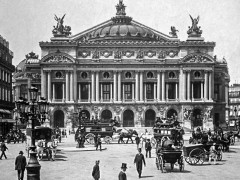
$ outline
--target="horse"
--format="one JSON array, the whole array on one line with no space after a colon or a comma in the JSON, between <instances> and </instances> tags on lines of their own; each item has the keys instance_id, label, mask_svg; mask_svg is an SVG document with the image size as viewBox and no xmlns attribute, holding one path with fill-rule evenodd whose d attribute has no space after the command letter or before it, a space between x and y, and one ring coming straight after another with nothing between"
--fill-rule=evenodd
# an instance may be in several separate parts
<instances>
[{"instance_id":1,"label":"horse","mask_svg":"<svg viewBox=\"0 0 240 180\"><path fill-rule=\"evenodd\" d=\"M121 139L126 138L128 138L126 144L128 144L128 143L129 138L132 142L133 144L132 136L134 135L138 135L137 131L132 129L127 130L128 129L124 129L127 131L126 132L122 131L120 133L120 137Z\"/></svg>"},{"instance_id":2,"label":"horse","mask_svg":"<svg viewBox=\"0 0 240 180\"><path fill-rule=\"evenodd\" d=\"M51 142L50 140L47 144L47 149L48 153L47 151L49 161L51 156L52 161L55 161L55 157L57 152L58 140L55 138L54 140L53 138Z\"/></svg>"},{"instance_id":3,"label":"horse","mask_svg":"<svg viewBox=\"0 0 240 180\"><path fill-rule=\"evenodd\" d=\"M37 150L37 154L39 162L41 160L42 160L45 147L45 142L42 138L41 140L38 140L37 144L37 149L36 147Z\"/></svg>"}]
</instances>

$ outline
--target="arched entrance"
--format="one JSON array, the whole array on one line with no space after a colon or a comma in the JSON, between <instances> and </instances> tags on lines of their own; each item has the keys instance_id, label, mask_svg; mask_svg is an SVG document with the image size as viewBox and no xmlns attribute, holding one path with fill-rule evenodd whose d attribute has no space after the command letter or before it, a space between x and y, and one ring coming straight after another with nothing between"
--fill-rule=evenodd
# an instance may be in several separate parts
<instances>
[{"instance_id":1,"label":"arched entrance","mask_svg":"<svg viewBox=\"0 0 240 180\"><path fill-rule=\"evenodd\" d=\"M58 110L54 112L54 120L53 127L56 128L56 127L63 128L64 126L64 114L62 110Z\"/></svg>"},{"instance_id":2,"label":"arched entrance","mask_svg":"<svg viewBox=\"0 0 240 180\"><path fill-rule=\"evenodd\" d=\"M104 122L109 123L112 118L112 112L111 111L106 109L107 110L103 110L101 114L101 121Z\"/></svg>"},{"instance_id":3,"label":"arched entrance","mask_svg":"<svg viewBox=\"0 0 240 180\"><path fill-rule=\"evenodd\" d=\"M134 114L132 110L125 110L123 114L123 127L133 127L134 125Z\"/></svg>"},{"instance_id":4,"label":"arched entrance","mask_svg":"<svg viewBox=\"0 0 240 180\"><path fill-rule=\"evenodd\" d=\"M174 109L169 109L167 113L167 118L174 119L172 118L177 118L177 111Z\"/></svg>"},{"instance_id":5,"label":"arched entrance","mask_svg":"<svg viewBox=\"0 0 240 180\"><path fill-rule=\"evenodd\" d=\"M192 125L193 129L195 127L201 126L202 128L203 124L203 121L201 113L201 109L194 109L193 112L192 117L191 121L192 119Z\"/></svg>"},{"instance_id":6,"label":"arched entrance","mask_svg":"<svg viewBox=\"0 0 240 180\"><path fill-rule=\"evenodd\" d=\"M148 109L145 114L145 127L153 127L155 121L156 115L155 111L151 109Z\"/></svg>"}]
</instances>

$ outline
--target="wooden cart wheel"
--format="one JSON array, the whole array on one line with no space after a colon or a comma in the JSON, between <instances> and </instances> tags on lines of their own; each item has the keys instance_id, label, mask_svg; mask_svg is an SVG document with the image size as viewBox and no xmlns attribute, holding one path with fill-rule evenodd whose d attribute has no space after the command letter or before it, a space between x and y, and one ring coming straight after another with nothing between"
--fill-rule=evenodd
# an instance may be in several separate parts
<instances>
[{"instance_id":1,"label":"wooden cart wheel","mask_svg":"<svg viewBox=\"0 0 240 180\"><path fill-rule=\"evenodd\" d=\"M159 161L157 156L156 159L156 166L159 171L160 167Z\"/></svg>"},{"instance_id":2,"label":"wooden cart wheel","mask_svg":"<svg viewBox=\"0 0 240 180\"><path fill-rule=\"evenodd\" d=\"M104 140L106 144L110 144L112 142L112 138L110 136L106 136L104 139Z\"/></svg>"},{"instance_id":3,"label":"wooden cart wheel","mask_svg":"<svg viewBox=\"0 0 240 180\"><path fill-rule=\"evenodd\" d=\"M221 161L222 159L222 150L218 150L216 153L217 159L217 161Z\"/></svg>"},{"instance_id":4,"label":"wooden cart wheel","mask_svg":"<svg viewBox=\"0 0 240 180\"><path fill-rule=\"evenodd\" d=\"M195 148L197 149L193 149L189 154L189 159L192 165L196 164L199 163L197 164L201 164L203 163L205 158L205 154L204 150L200 148Z\"/></svg>"},{"instance_id":5,"label":"wooden cart wheel","mask_svg":"<svg viewBox=\"0 0 240 180\"><path fill-rule=\"evenodd\" d=\"M191 163L189 157L185 157L185 161L189 164L191 165Z\"/></svg>"},{"instance_id":6,"label":"wooden cart wheel","mask_svg":"<svg viewBox=\"0 0 240 180\"><path fill-rule=\"evenodd\" d=\"M160 169L162 172L163 174L164 170L163 164L164 166L164 164L162 156L160 156L159 159Z\"/></svg>"},{"instance_id":7,"label":"wooden cart wheel","mask_svg":"<svg viewBox=\"0 0 240 180\"><path fill-rule=\"evenodd\" d=\"M94 139L95 135L91 133L89 133L84 137L86 138L86 142L90 144L95 144L95 143Z\"/></svg>"},{"instance_id":8,"label":"wooden cart wheel","mask_svg":"<svg viewBox=\"0 0 240 180\"><path fill-rule=\"evenodd\" d=\"M178 165L179 163L179 168L180 172L184 171L184 163L183 156L181 156L181 158L179 160Z\"/></svg>"}]
</instances>

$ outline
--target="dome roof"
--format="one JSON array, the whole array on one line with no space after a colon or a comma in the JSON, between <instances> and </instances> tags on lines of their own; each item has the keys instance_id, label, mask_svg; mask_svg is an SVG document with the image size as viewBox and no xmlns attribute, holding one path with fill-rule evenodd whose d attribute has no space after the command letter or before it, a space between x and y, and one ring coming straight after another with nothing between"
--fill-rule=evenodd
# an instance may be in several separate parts
<instances>
[{"instance_id":1,"label":"dome roof","mask_svg":"<svg viewBox=\"0 0 240 180\"><path fill-rule=\"evenodd\" d=\"M157 41L160 39L159 35L155 34L153 31L148 28L132 22L132 18L128 16L126 16L125 10L125 6L122 1L119 1L119 4L116 6L117 12L115 17L111 18L111 21L106 25L97 28L91 31L87 34L86 39L90 41L96 41L101 40L99 41L106 40L134 40L153 41Z\"/></svg>"},{"instance_id":2,"label":"dome roof","mask_svg":"<svg viewBox=\"0 0 240 180\"><path fill-rule=\"evenodd\" d=\"M88 34L88 40L94 40L92 41L101 40L138 40L151 41L155 41L159 40L159 39L158 35L153 32L149 29L140 26L131 22L132 18L131 18L127 16L117 16L111 19L112 23L94 30Z\"/></svg>"}]
</instances>

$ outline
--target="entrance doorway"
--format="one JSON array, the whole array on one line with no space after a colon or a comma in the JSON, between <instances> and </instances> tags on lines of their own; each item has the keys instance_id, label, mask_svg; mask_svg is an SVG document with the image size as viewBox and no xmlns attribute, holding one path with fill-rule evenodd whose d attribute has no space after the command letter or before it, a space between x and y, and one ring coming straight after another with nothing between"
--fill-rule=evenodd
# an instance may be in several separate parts
<instances>
[{"instance_id":1,"label":"entrance doorway","mask_svg":"<svg viewBox=\"0 0 240 180\"><path fill-rule=\"evenodd\" d=\"M104 122L109 123L112 118L112 114L111 111L106 109L107 110L103 110L101 114L101 121Z\"/></svg>"},{"instance_id":2,"label":"entrance doorway","mask_svg":"<svg viewBox=\"0 0 240 180\"><path fill-rule=\"evenodd\" d=\"M156 114L154 110L150 109L148 109L145 114L145 127L153 127L154 125L155 120L156 116Z\"/></svg>"},{"instance_id":3,"label":"entrance doorway","mask_svg":"<svg viewBox=\"0 0 240 180\"><path fill-rule=\"evenodd\" d=\"M195 109L193 110L192 119L192 124L193 128L196 127L201 126L202 127L203 126L203 122L201 113L201 109Z\"/></svg>"},{"instance_id":4,"label":"entrance doorway","mask_svg":"<svg viewBox=\"0 0 240 180\"><path fill-rule=\"evenodd\" d=\"M54 122L53 127L56 128L56 127L63 128L64 126L64 114L62 110L58 110L54 112Z\"/></svg>"},{"instance_id":5,"label":"entrance doorway","mask_svg":"<svg viewBox=\"0 0 240 180\"><path fill-rule=\"evenodd\" d=\"M133 127L134 125L134 114L132 110L125 110L123 114L123 127Z\"/></svg>"}]
</instances>

